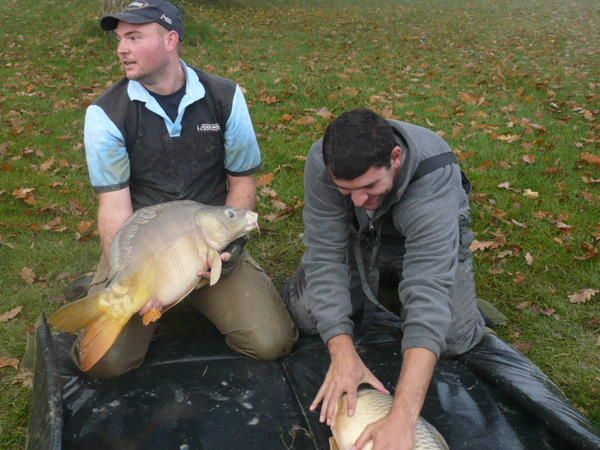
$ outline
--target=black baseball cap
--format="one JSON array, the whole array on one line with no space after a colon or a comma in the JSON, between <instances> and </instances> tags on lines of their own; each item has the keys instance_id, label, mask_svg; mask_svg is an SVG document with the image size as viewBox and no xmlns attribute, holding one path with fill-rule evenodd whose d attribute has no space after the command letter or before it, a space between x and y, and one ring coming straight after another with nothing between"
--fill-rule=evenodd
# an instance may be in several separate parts
<instances>
[{"instance_id":1,"label":"black baseball cap","mask_svg":"<svg viewBox=\"0 0 600 450\"><path fill-rule=\"evenodd\" d=\"M121 12L103 17L100 22L101 28L107 31L115 30L119 21L134 24L142 24L154 22L162 26L168 30L172 30L177 32L182 42L184 35L183 20L179 9L168 1L162 0L147 0L145 1L133 1Z\"/></svg>"}]
</instances>

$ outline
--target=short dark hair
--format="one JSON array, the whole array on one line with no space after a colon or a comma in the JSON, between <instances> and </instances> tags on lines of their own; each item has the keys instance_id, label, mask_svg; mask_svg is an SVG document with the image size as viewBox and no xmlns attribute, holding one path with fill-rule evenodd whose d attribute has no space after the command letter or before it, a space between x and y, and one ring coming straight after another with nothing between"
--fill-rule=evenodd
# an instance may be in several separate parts
<instances>
[{"instance_id":1,"label":"short dark hair","mask_svg":"<svg viewBox=\"0 0 600 450\"><path fill-rule=\"evenodd\" d=\"M391 125L383 118L374 112L368 109L361 108L346 112L342 114L330 124L326 130L322 143L324 164L335 178L350 180L354 179L362 175L372 167L390 167L391 150L396 146Z\"/></svg>"}]
</instances>

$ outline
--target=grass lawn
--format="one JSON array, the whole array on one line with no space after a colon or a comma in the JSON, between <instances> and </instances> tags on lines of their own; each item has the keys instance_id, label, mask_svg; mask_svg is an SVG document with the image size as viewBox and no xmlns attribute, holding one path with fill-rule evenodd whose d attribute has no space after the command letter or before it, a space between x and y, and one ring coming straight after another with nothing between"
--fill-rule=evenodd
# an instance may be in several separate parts
<instances>
[{"instance_id":1,"label":"grass lawn","mask_svg":"<svg viewBox=\"0 0 600 450\"><path fill-rule=\"evenodd\" d=\"M473 184L472 211L478 247L475 252L479 295L496 305L510 320L498 333L541 367L600 428L600 269L598 251L600 236L599 103L600 19L596 0L413 1L230 1L225 5L212 1L179 1L186 8L186 40L182 56L190 64L237 81L244 89L265 159L259 210L263 217L262 234L252 236L251 249L279 286L296 267L302 252L301 204L304 157L313 141L319 138L331 117L362 105L386 116L412 122L436 130L451 144ZM97 26L102 1L2 0L0 6L0 274L0 448L17 449L25 446L31 391L31 374L13 367L24 352L26 339L41 312L51 313L60 305L63 288L78 274L93 269L99 253L95 222L95 196L89 184L82 143L84 108L108 86L122 76L113 43Z\"/></svg>"}]
</instances>

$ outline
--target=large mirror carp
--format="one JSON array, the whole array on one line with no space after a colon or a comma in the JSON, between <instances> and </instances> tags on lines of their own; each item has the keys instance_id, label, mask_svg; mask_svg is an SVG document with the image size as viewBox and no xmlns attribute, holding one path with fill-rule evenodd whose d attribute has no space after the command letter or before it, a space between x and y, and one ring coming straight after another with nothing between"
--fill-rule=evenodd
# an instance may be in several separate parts
<instances>
[{"instance_id":1,"label":"large mirror carp","mask_svg":"<svg viewBox=\"0 0 600 450\"><path fill-rule=\"evenodd\" d=\"M131 317L144 308L143 318L145 325L158 319L163 311L175 305L195 289L209 283L213 285L219 280L221 273L221 260L219 254L228 244L258 227L257 214L249 210L220 206L210 206L187 200L169 202L138 209L115 235L110 245L108 258L109 270L108 284L105 289L62 307L50 317L49 322L58 330L73 333L83 329L80 344L80 361L82 370L87 371L107 352ZM210 267L210 280L198 277L198 271L206 272Z\"/></svg>"}]
</instances>

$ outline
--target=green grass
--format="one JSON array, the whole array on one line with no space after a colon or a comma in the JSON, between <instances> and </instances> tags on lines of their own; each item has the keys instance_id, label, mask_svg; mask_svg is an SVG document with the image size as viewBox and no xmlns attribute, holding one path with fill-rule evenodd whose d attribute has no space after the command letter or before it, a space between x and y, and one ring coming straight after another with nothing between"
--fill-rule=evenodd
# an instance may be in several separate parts
<instances>
[{"instance_id":1,"label":"green grass","mask_svg":"<svg viewBox=\"0 0 600 450\"><path fill-rule=\"evenodd\" d=\"M480 242L504 237L502 247L475 253L479 295L493 303L511 319L499 335L518 346L555 381L584 413L600 427L600 294L581 304L570 304L568 296L584 288L600 289L598 257L582 260L589 246L598 250L600 207L598 185L599 169L580 160L580 152L598 153L599 13L596 2L547 0L482 2L416 1L267 1L234 1L224 2L182 2L186 11L187 36L183 55L186 62L235 80L243 85L264 156L264 172L276 175L271 187L290 206L302 197L302 158L329 122L316 113L323 107L334 115L364 105L385 115L416 123L442 133L458 154L473 183L473 227ZM0 274L0 314L22 305L21 314L0 326L0 358L19 358L39 313L56 310L58 298L71 277L93 268L99 253L97 238L77 240L77 226L83 221L95 221L95 196L89 186L82 147L84 107L121 75L113 43L96 26L101 2L9 0L0 3ZM300 208L277 223L264 223L262 234L254 236L250 247L280 287L296 266L302 253ZM31 394L14 368L0 368L0 448L24 448ZM27 204L12 193L21 188L33 188L33 204ZM20 274L25 266L37 274L33 284L25 283ZM45 230L44 226L59 216L64 231ZM276 212L265 196L258 210L264 215ZM540 193L536 200L522 196L525 188ZM536 157L532 165L523 161L526 154ZM530 266L525 260L527 252L534 258ZM508 181L512 190L497 187ZM572 228L558 228L561 222Z\"/></svg>"}]
</instances>

